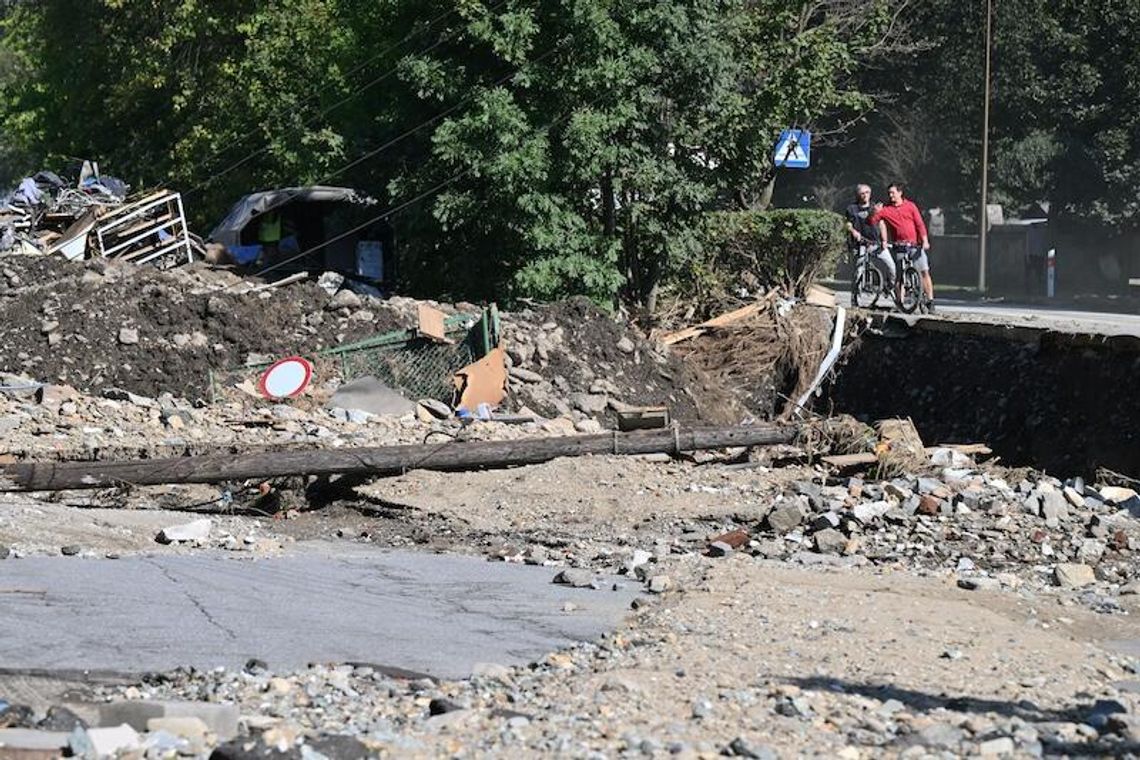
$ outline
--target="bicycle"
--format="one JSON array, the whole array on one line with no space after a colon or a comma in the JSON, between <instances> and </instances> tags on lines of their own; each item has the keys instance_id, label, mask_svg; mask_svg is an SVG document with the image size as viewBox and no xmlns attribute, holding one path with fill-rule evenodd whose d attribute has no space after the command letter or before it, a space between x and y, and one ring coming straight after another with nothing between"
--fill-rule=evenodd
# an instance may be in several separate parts
<instances>
[{"instance_id":1,"label":"bicycle","mask_svg":"<svg viewBox=\"0 0 1140 760\"><path fill-rule=\"evenodd\" d=\"M873 308L887 289L884 276L873 262L880 247L878 244L869 245L861 244L856 248L851 249L855 257L852 275L852 306L859 308Z\"/></svg>"},{"instance_id":2,"label":"bicycle","mask_svg":"<svg viewBox=\"0 0 1140 760\"><path fill-rule=\"evenodd\" d=\"M917 308L921 314L927 312L927 300L923 292L920 274L914 265L914 261L921 255L922 250L920 246L908 243L895 243L890 246L896 262L896 283L894 298L897 307L904 313L913 313Z\"/></svg>"}]
</instances>

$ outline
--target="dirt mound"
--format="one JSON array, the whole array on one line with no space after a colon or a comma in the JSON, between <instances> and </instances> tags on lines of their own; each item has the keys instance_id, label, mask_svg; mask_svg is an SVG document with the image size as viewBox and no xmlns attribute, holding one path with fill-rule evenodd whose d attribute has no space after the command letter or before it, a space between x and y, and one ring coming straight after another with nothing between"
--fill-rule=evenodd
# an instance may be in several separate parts
<instances>
[{"instance_id":1,"label":"dirt mound","mask_svg":"<svg viewBox=\"0 0 1140 760\"><path fill-rule=\"evenodd\" d=\"M99 261L76 263L53 257L17 256L0 259L0 309L5 317L0 326L0 370L46 382L66 383L91 394L113 386L150 397L165 392L191 399L208 397L210 371L240 366L251 353L269 358L307 352L392 329L401 320L392 312L366 300L330 310L330 296L313 283L297 283L277 291L245 295L222 289L218 274L191 269L162 272L143 267Z\"/></svg>"},{"instance_id":2,"label":"dirt mound","mask_svg":"<svg viewBox=\"0 0 1140 760\"><path fill-rule=\"evenodd\" d=\"M576 298L505 316L507 349L513 363L514 402L546 415L582 415L600 420L610 417L624 405L669 407L672 417L683 422L729 423L739 420L741 409L724 407L725 392L679 356L665 351L626 324L617 321L585 298Z\"/></svg>"}]
</instances>

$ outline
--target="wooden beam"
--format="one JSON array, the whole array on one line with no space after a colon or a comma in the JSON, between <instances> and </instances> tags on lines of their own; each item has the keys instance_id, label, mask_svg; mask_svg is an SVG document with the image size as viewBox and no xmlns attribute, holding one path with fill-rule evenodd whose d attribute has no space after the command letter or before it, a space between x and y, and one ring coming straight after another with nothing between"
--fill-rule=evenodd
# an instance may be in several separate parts
<instances>
[{"instance_id":1,"label":"wooden beam","mask_svg":"<svg viewBox=\"0 0 1140 760\"><path fill-rule=\"evenodd\" d=\"M767 302L755 302L745 306L710 319L697 325L664 335L661 340L664 345L671 345L700 335L712 328L721 327L759 313L766 307Z\"/></svg>"},{"instance_id":2,"label":"wooden beam","mask_svg":"<svg viewBox=\"0 0 1140 760\"><path fill-rule=\"evenodd\" d=\"M398 474L413 469L458 470L504 467L545 462L560 457L592 455L627 455L791 443L799 433L799 427L767 424L721 428L671 429L665 430L496 441L469 441L384 447L261 451L245 454L221 454L148 460L93 462L61 462L17 463L0 465L0 491L48 491L99 488L128 485L155 485L177 483L206 483L305 475L364 474L380 476Z\"/></svg>"},{"instance_id":3,"label":"wooden beam","mask_svg":"<svg viewBox=\"0 0 1140 760\"><path fill-rule=\"evenodd\" d=\"M874 452L861 452L860 453L837 455L829 455L821 457L821 461L838 468L843 468L874 464L878 462L878 458ZM949 448L966 455L980 455L987 456L992 454L992 449L984 444L948 444L934 447L925 447L925 451L928 457L939 448Z\"/></svg>"}]
</instances>

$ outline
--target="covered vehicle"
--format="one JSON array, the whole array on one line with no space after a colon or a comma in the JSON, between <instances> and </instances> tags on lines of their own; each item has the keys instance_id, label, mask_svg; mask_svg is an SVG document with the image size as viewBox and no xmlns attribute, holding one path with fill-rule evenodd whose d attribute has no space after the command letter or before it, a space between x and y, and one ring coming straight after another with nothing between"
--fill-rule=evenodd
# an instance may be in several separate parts
<instances>
[{"instance_id":1,"label":"covered vehicle","mask_svg":"<svg viewBox=\"0 0 1140 760\"><path fill-rule=\"evenodd\" d=\"M386 288L394 278L394 233L385 221L374 221L377 201L350 188L326 186L307 186L266 190L244 196L232 207L227 215L210 233L209 241L223 246L229 259L240 265L274 268L274 273L336 271L352 279Z\"/></svg>"}]
</instances>

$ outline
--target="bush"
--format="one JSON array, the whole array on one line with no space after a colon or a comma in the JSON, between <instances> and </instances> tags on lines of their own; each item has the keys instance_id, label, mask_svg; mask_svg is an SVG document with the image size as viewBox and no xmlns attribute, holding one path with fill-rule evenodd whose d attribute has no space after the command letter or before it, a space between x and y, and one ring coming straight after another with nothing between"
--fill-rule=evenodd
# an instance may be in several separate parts
<instances>
[{"instance_id":1,"label":"bush","mask_svg":"<svg viewBox=\"0 0 1140 760\"><path fill-rule=\"evenodd\" d=\"M707 215L703 228L703 253L689 260L678 274L678 284L693 297L713 297L743 287L753 291L778 287L801 296L820 273L832 271L844 247L843 219L840 215L829 211L809 209L778 209L766 211L715 212Z\"/></svg>"}]
</instances>

